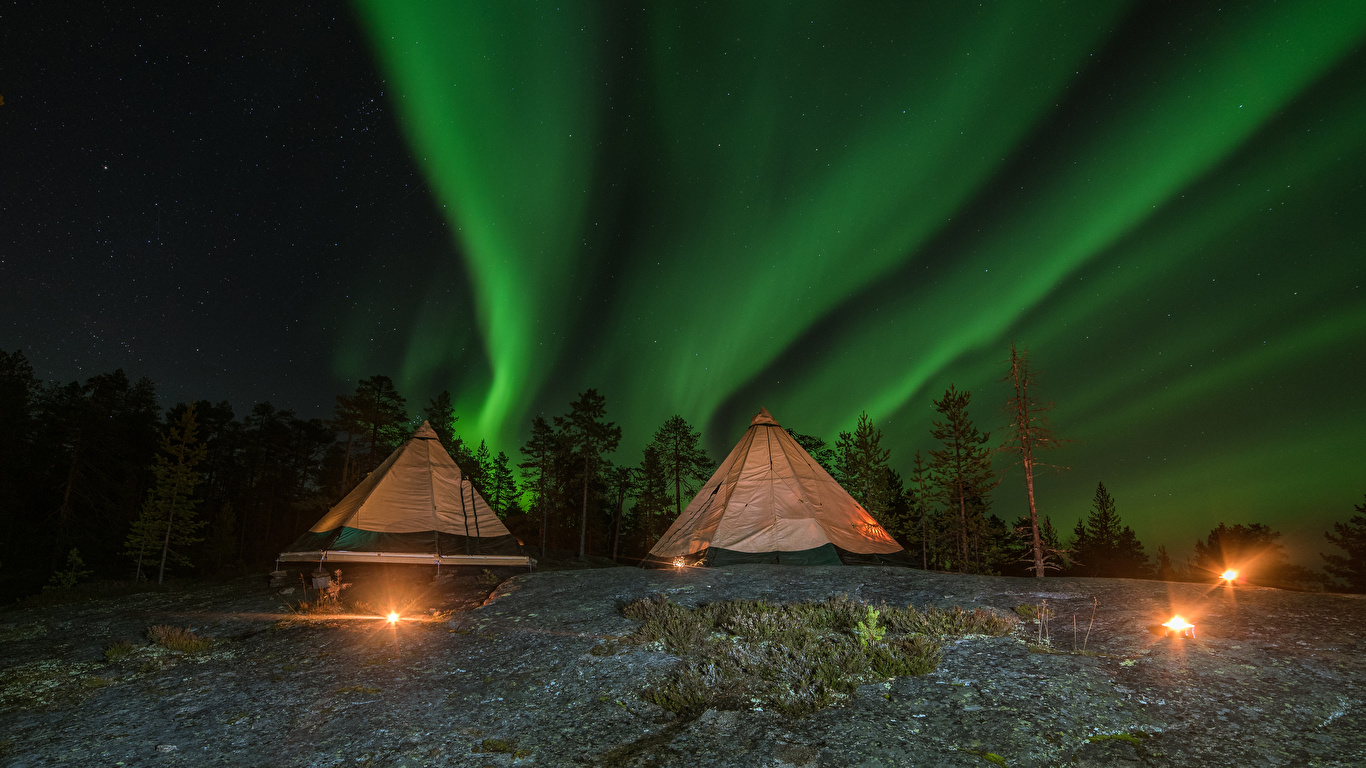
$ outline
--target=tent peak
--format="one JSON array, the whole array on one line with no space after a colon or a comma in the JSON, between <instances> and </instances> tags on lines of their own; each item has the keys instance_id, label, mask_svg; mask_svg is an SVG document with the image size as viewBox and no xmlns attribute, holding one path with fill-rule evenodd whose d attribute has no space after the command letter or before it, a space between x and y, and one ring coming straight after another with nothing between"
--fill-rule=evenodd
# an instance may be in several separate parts
<instances>
[{"instance_id":1,"label":"tent peak","mask_svg":"<svg viewBox=\"0 0 1366 768\"><path fill-rule=\"evenodd\" d=\"M761 407L759 413L755 415L751 421L750 426L761 425L781 426L766 408Z\"/></svg>"},{"instance_id":2,"label":"tent peak","mask_svg":"<svg viewBox=\"0 0 1366 768\"><path fill-rule=\"evenodd\" d=\"M436 439L440 438L430 425L429 421L424 420L419 428L410 436L415 439Z\"/></svg>"}]
</instances>

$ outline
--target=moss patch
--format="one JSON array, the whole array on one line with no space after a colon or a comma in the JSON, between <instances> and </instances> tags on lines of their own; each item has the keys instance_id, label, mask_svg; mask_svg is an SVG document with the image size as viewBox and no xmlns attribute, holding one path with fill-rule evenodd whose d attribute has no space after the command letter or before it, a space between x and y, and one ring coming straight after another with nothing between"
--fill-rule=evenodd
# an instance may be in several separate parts
<instances>
[{"instance_id":1,"label":"moss patch","mask_svg":"<svg viewBox=\"0 0 1366 768\"><path fill-rule=\"evenodd\" d=\"M791 716L801 716L848 700L858 686L895 677L925 675L938 667L943 637L975 634L1001 636L1012 632L1018 621L980 609L976 611L879 607L871 614L869 605L840 595L823 601L781 604L755 600L735 600L689 609L660 597L638 600L621 607L624 615L642 624L625 642L653 644L683 658L682 668L645 688L644 698L682 716L695 716L707 709L772 709ZM873 621L878 631L868 631Z\"/></svg>"},{"instance_id":2,"label":"moss patch","mask_svg":"<svg viewBox=\"0 0 1366 768\"><path fill-rule=\"evenodd\" d=\"M1001 755L987 751L977 750L958 750L964 753L973 755L980 758L990 764L1007 768L1009 765L1005 759Z\"/></svg>"},{"instance_id":3,"label":"moss patch","mask_svg":"<svg viewBox=\"0 0 1366 768\"><path fill-rule=\"evenodd\" d=\"M1121 741L1126 742L1137 747L1143 745L1141 740L1143 734L1116 733L1118 734L1102 734L1093 736L1088 738L1088 742L1093 743L1107 741Z\"/></svg>"}]
</instances>

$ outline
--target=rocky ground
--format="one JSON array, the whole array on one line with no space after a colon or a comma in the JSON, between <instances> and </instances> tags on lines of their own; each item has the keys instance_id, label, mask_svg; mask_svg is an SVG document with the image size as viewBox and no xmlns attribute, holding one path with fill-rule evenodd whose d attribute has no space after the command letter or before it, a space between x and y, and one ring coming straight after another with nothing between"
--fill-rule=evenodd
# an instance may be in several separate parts
<instances>
[{"instance_id":1,"label":"rocky ground","mask_svg":"<svg viewBox=\"0 0 1366 768\"><path fill-rule=\"evenodd\" d=\"M175 591L0 612L0 764L11 766L627 766L668 765L747 766L1333 766L1366 765L1366 604L1361 597L1125 580L980 578L893 568L743 566L728 569L661 571L621 568L517 575L498 586L470 574L439 585L391 575L355 575L354 599L366 604L353 618L308 619L285 608L303 592L282 595L262 577ZM696 718L680 718L642 699L641 691L680 662L659 646L614 642L637 627L618 610L625 601L661 593L684 606L745 597L787 602L844 594L875 604L986 607L1013 615L1018 605L1049 605L1051 645L1040 646L1041 627L1025 620L1011 637L953 639L936 672L861 686L846 704L795 720L767 711L706 711ZM205 652L181 654L148 644L146 629L161 624L183 626L217 641ZM1195 638L1167 638L1157 625L1178 611L1195 623ZM406 617L394 627L372 616L394 606ZM104 650L126 639L122 658L107 660Z\"/></svg>"}]
</instances>

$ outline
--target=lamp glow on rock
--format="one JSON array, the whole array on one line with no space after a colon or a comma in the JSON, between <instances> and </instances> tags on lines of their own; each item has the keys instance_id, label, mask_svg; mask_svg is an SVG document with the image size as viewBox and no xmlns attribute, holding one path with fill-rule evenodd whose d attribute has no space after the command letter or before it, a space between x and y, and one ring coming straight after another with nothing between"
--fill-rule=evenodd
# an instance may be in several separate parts
<instances>
[{"instance_id":1,"label":"lamp glow on rock","mask_svg":"<svg viewBox=\"0 0 1366 768\"><path fill-rule=\"evenodd\" d=\"M684 567L686 563L684 558L680 556L675 558L673 562L674 567L680 569Z\"/></svg>"},{"instance_id":2,"label":"lamp glow on rock","mask_svg":"<svg viewBox=\"0 0 1366 768\"><path fill-rule=\"evenodd\" d=\"M1238 576L1238 571L1233 569L1228 569L1222 573L1220 578L1229 584L1232 585Z\"/></svg>"},{"instance_id":3,"label":"lamp glow on rock","mask_svg":"<svg viewBox=\"0 0 1366 768\"><path fill-rule=\"evenodd\" d=\"M1161 625L1168 628L1168 635L1176 637L1194 637L1194 626L1178 615Z\"/></svg>"},{"instance_id":4,"label":"lamp glow on rock","mask_svg":"<svg viewBox=\"0 0 1366 768\"><path fill-rule=\"evenodd\" d=\"M386 617L388 624L396 624L400 618L398 613L394 612L390 612Z\"/></svg>"}]
</instances>

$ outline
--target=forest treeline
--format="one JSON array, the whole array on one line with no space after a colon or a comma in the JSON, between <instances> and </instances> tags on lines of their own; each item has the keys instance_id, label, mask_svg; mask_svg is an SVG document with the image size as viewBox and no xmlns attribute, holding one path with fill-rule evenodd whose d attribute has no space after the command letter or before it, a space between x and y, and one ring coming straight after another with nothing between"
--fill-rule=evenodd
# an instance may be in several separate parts
<instances>
[{"instance_id":1,"label":"forest treeline","mask_svg":"<svg viewBox=\"0 0 1366 768\"><path fill-rule=\"evenodd\" d=\"M180 403L163 413L149 379L131 380L120 370L65 384L39 381L21 352L0 354L0 594L24 595L45 587L68 587L88 577L125 580L210 574L266 564L376 467L424 420L533 557L552 550L635 562L646 554L716 468L698 430L679 415L660 423L639 455L618 455L623 429L610 420L607 399L593 389L585 390L560 416L533 418L527 441L511 456L469 436L446 391L422 405L408 402L387 376L374 375L336 398L330 418L306 418L263 402L240 414L227 402ZM1323 554L1326 576L1288 562L1277 532L1262 524L1219 524L1178 563L1160 546L1151 555L1120 515L1118 502L1100 482L1090 510L1063 536L1034 502L1033 475L1048 450L1065 444L1048 428L1048 404L1036 398L1027 356L1012 349L1005 378L1013 393L1003 404L1009 423L996 440L974 422L972 394L952 387L933 403L929 434L935 447L910 457L908 474L896 470L882 433L865 413L833 442L787 428L800 445L903 544L916 566L936 570L1013 575L1063 575L1208 580L1230 563L1245 563L1258 583L1366 591L1366 502L1325 536L1335 551ZM1030 513L1008 522L992 512L994 500L1001 492L1028 496Z\"/></svg>"}]
</instances>

